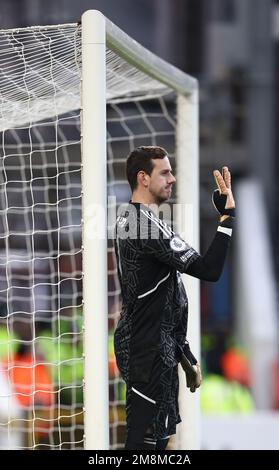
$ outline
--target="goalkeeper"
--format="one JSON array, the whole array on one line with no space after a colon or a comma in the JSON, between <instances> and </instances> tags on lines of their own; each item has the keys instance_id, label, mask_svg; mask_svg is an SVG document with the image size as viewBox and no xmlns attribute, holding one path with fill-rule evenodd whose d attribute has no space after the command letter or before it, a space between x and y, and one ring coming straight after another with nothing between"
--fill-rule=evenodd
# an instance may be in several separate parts
<instances>
[{"instance_id":1,"label":"goalkeeper","mask_svg":"<svg viewBox=\"0 0 279 470\"><path fill-rule=\"evenodd\" d=\"M219 213L219 222L215 236L205 255L201 256L164 222L158 218L159 206L170 198L175 180L166 150L160 147L138 147L130 153L126 165L127 178L132 189L132 199L123 209L117 219L115 248L123 302L121 315L115 333L114 339L117 364L127 386L126 408L127 426L126 449L165 449L170 435L175 434L177 424L181 421L178 406L178 366L180 362L186 374L186 385L192 393L201 385L200 366L191 351L187 340L188 302L187 297L180 273L185 273L206 281L217 281L221 275L232 232L235 205L231 188L231 177L228 168L224 166L222 174L217 170L213 172L218 187L213 194L213 203Z\"/></svg>"}]
</instances>

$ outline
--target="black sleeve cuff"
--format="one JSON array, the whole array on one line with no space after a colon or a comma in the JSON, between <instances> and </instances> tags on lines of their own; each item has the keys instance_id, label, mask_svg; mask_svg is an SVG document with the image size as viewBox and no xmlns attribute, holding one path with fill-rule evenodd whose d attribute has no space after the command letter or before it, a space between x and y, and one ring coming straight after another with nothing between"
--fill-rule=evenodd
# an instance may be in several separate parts
<instances>
[{"instance_id":1,"label":"black sleeve cuff","mask_svg":"<svg viewBox=\"0 0 279 470\"><path fill-rule=\"evenodd\" d=\"M224 220L224 221L219 223L219 225L226 228L231 228L232 230L234 226L234 222L235 218L233 217L229 217Z\"/></svg>"},{"instance_id":2,"label":"black sleeve cuff","mask_svg":"<svg viewBox=\"0 0 279 470\"><path fill-rule=\"evenodd\" d=\"M193 354L190 349L189 343L187 342L186 342L183 347L183 351L185 355L192 365L196 365L198 361L197 360Z\"/></svg>"}]
</instances>

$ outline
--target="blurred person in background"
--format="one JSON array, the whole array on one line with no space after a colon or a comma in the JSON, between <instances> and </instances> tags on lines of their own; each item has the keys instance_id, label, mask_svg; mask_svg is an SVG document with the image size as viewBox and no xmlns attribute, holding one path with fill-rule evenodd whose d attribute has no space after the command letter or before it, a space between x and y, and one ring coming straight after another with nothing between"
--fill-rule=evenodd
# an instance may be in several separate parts
<instances>
[{"instance_id":1,"label":"blurred person in background","mask_svg":"<svg viewBox=\"0 0 279 470\"><path fill-rule=\"evenodd\" d=\"M23 433L17 430L14 421L24 417L23 410L14 393L14 390L7 373L7 357L13 358L16 353L18 348L18 338L10 332L7 332L6 317L6 306L2 303L0 306L0 449L14 449L21 446L23 443Z\"/></svg>"},{"instance_id":2,"label":"blurred person in background","mask_svg":"<svg viewBox=\"0 0 279 470\"><path fill-rule=\"evenodd\" d=\"M207 342L211 345L206 353L206 360L204 364L204 371L203 386L201 390L201 409L204 414L215 414L246 413L252 412L255 408L254 402L251 391L251 376L249 362L245 353L241 348L235 345L228 345L228 340L222 335L212 338L207 338Z\"/></svg>"}]
</instances>

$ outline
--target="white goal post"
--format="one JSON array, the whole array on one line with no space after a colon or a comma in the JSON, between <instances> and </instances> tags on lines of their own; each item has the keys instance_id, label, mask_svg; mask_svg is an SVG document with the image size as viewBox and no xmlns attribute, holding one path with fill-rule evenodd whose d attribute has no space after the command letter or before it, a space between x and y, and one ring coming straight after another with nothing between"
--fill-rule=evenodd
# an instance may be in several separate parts
<instances>
[{"instance_id":1,"label":"white goal post","mask_svg":"<svg viewBox=\"0 0 279 470\"><path fill-rule=\"evenodd\" d=\"M130 198L125 173L125 160L131 150L140 145L158 145L167 148L177 181L172 198L176 226L180 234L198 250L199 246L199 191L198 84L196 80L161 59L136 42L97 11L89 10L82 15L81 23L0 30L0 322L0 449L122 449L125 436L125 388L115 364L113 348L113 333L121 310L121 299L113 248L113 224L118 206ZM182 418L177 435L169 444L174 449L198 449L200 445L199 410L199 393L192 394L186 389L185 378L181 377L180 407ZM189 302L188 338L194 353L200 355L200 314L199 281L184 275Z\"/></svg>"}]
</instances>

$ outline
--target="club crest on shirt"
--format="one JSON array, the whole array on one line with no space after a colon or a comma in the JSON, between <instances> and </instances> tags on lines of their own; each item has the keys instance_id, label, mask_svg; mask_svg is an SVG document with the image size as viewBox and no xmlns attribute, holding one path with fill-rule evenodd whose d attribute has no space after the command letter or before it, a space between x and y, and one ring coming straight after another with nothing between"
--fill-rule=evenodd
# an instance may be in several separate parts
<instances>
[{"instance_id":1,"label":"club crest on shirt","mask_svg":"<svg viewBox=\"0 0 279 470\"><path fill-rule=\"evenodd\" d=\"M121 228L123 228L125 225L127 221L127 218L122 216L118 216L117 221L118 226Z\"/></svg>"},{"instance_id":2,"label":"club crest on shirt","mask_svg":"<svg viewBox=\"0 0 279 470\"><path fill-rule=\"evenodd\" d=\"M173 251L178 252L184 251L186 248L186 244L180 237L176 236L174 236L170 241L170 247L171 247Z\"/></svg>"}]
</instances>

